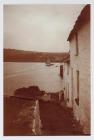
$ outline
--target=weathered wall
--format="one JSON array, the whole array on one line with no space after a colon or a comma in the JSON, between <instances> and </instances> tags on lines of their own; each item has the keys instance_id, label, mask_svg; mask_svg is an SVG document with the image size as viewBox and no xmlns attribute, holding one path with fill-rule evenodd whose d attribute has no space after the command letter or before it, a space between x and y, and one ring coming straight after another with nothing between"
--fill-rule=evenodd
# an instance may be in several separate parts
<instances>
[{"instance_id":1,"label":"weathered wall","mask_svg":"<svg viewBox=\"0 0 94 140\"><path fill-rule=\"evenodd\" d=\"M76 43L75 40L75 36L71 41L70 46L70 59L71 71L73 68L73 102L74 114L77 120L80 120L80 122L83 127L84 133L90 133L90 23L88 22L82 27L80 29L78 33L78 43L79 51L78 56L75 56L75 47ZM76 98L77 94L77 90L76 79L77 81L76 72L78 69L79 71L79 101L79 105L77 105L74 99ZM72 85L71 86L71 91L72 89ZM70 83L72 84L72 82Z\"/></svg>"},{"instance_id":2,"label":"weathered wall","mask_svg":"<svg viewBox=\"0 0 94 140\"><path fill-rule=\"evenodd\" d=\"M64 88L63 86L64 90L64 97L66 101L68 107L72 107L72 100L71 87L71 73L70 64L68 63L64 63Z\"/></svg>"}]
</instances>

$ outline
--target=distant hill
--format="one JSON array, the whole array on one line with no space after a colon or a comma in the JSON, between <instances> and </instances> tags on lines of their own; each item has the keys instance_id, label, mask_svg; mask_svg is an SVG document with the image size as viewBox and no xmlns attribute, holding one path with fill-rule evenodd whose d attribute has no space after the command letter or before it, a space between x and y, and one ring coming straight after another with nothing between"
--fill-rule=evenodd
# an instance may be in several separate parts
<instances>
[{"instance_id":1,"label":"distant hill","mask_svg":"<svg viewBox=\"0 0 94 140\"><path fill-rule=\"evenodd\" d=\"M62 53L56 53L42 52L27 51L22 50L10 49L4 49L4 62L47 62L48 58L51 62L63 62L64 59L68 53L64 53L66 52Z\"/></svg>"}]
</instances>

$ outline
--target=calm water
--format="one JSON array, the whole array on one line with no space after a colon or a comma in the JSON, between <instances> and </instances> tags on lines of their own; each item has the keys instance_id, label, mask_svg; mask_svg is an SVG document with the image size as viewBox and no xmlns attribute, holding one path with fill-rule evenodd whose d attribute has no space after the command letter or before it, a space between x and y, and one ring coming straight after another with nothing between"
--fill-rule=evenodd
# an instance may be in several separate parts
<instances>
[{"instance_id":1,"label":"calm water","mask_svg":"<svg viewBox=\"0 0 94 140\"><path fill-rule=\"evenodd\" d=\"M59 73L60 69L59 68L60 64L59 63L55 63L54 65L49 67L44 64L46 63L23 63L5 62L4 65L4 94L9 95L13 95L15 90L15 89L23 87L27 87L33 85L40 86L38 87L42 90L45 90L47 92L56 92L62 90L63 86L63 80L60 78Z\"/></svg>"}]
</instances>

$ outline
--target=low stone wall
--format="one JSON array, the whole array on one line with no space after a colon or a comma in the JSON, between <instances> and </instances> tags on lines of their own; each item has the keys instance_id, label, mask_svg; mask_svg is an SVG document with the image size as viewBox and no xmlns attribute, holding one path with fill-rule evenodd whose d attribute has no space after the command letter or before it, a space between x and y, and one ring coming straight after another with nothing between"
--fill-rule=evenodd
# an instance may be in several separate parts
<instances>
[{"instance_id":1,"label":"low stone wall","mask_svg":"<svg viewBox=\"0 0 94 140\"><path fill-rule=\"evenodd\" d=\"M35 136L36 135L41 135L41 130L42 124L41 123L40 116L39 105L39 101L37 99L35 105L34 109L34 113L33 126L32 130Z\"/></svg>"},{"instance_id":2,"label":"low stone wall","mask_svg":"<svg viewBox=\"0 0 94 140\"><path fill-rule=\"evenodd\" d=\"M4 136L32 136L41 135L41 125L40 116L39 105L39 101L37 100L32 100L13 96L11 97L4 97Z\"/></svg>"}]
</instances>

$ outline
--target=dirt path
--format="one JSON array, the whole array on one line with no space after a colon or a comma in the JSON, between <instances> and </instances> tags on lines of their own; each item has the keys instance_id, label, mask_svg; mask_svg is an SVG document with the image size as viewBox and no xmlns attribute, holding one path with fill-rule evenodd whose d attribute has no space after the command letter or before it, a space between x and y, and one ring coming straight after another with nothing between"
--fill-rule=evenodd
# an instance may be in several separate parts
<instances>
[{"instance_id":1,"label":"dirt path","mask_svg":"<svg viewBox=\"0 0 94 140\"><path fill-rule=\"evenodd\" d=\"M62 107L58 104L49 102L46 102L40 101L40 115L43 127L42 128L42 135L47 135L45 136L50 135L83 135L79 130L76 125L73 118L72 111L68 109Z\"/></svg>"}]
</instances>

